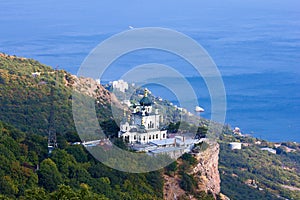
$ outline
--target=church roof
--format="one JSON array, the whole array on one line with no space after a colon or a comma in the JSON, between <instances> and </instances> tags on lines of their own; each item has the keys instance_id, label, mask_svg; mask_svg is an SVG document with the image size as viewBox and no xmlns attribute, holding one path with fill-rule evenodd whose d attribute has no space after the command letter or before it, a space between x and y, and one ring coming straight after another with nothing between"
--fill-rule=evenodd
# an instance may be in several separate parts
<instances>
[{"instance_id":1,"label":"church roof","mask_svg":"<svg viewBox=\"0 0 300 200\"><path fill-rule=\"evenodd\" d=\"M144 91L144 97L139 101L141 102L139 102L141 106L151 106L152 102L150 98L148 96L148 91L146 88Z\"/></svg>"},{"instance_id":2,"label":"church roof","mask_svg":"<svg viewBox=\"0 0 300 200\"><path fill-rule=\"evenodd\" d=\"M139 102L141 106L149 106L153 103L152 102L149 97L145 96L139 101L141 102Z\"/></svg>"}]
</instances>

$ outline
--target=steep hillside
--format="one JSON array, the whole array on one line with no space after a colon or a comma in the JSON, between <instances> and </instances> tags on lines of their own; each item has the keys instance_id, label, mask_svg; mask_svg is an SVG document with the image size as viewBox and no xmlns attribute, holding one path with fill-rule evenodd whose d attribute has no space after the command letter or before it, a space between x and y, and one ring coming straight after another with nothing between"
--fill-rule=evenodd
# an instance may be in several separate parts
<instances>
[{"instance_id":1,"label":"steep hillside","mask_svg":"<svg viewBox=\"0 0 300 200\"><path fill-rule=\"evenodd\" d=\"M191 175L192 173L195 177L198 184L198 188L202 191L210 192L215 195L220 193L220 179L218 167L219 157L219 145L215 142L209 142L206 150L200 152L195 154L195 159L196 157L197 162L196 166L192 168Z\"/></svg>"},{"instance_id":2,"label":"steep hillside","mask_svg":"<svg viewBox=\"0 0 300 200\"><path fill-rule=\"evenodd\" d=\"M163 181L159 171L145 174L133 174L123 173L109 168L103 165L90 156L81 145L67 145L63 148L55 149L49 157L47 153L47 141L44 137L31 133L27 134L7 124L0 121L0 199L62 199L145 199L162 199L162 187Z\"/></svg>"},{"instance_id":3,"label":"steep hillside","mask_svg":"<svg viewBox=\"0 0 300 200\"><path fill-rule=\"evenodd\" d=\"M193 155L189 154L184 155L176 162L167 167L164 176L165 183L164 184L164 198L168 200L172 200L177 198L182 199L209 199L220 198L225 195L220 194L220 178L218 169L219 151L219 146L217 143L209 141L210 142L205 142L199 147L203 148L199 152L195 152Z\"/></svg>"},{"instance_id":4,"label":"steep hillside","mask_svg":"<svg viewBox=\"0 0 300 200\"><path fill-rule=\"evenodd\" d=\"M289 143L281 143L277 144L260 140L250 137L246 137L229 134L223 134L220 139L220 158L219 169L221 176L221 191L232 199L287 199L300 199L300 144L291 142ZM229 142L239 142L243 144L241 149L230 150ZM276 154L261 150L264 146L276 150Z\"/></svg>"},{"instance_id":5,"label":"steep hillside","mask_svg":"<svg viewBox=\"0 0 300 200\"><path fill-rule=\"evenodd\" d=\"M0 148L0 199L68 199L72 198L85 199L163 199L163 189L164 181L162 171L158 171L142 174L130 174L110 169L97 161L80 145L71 144L80 140L75 129L71 111L72 89L94 100L98 118L105 133L113 138L117 133L118 127L111 117L111 105L120 110L121 106L113 95L94 80L87 78L78 78L62 70L55 70L36 61L29 59L0 54ZM47 151L47 136L50 125L54 128L57 133L58 147L49 155ZM190 193L190 175L184 173L178 177L184 192ZM180 172L196 163L190 163L190 158L184 156ZM204 191L200 193L201 188L193 183L198 194L211 199L212 195L207 195ZM121 140L115 139L115 143L122 148L126 148ZM53 124L50 124L50 115L52 109L54 116Z\"/></svg>"},{"instance_id":6,"label":"steep hillside","mask_svg":"<svg viewBox=\"0 0 300 200\"><path fill-rule=\"evenodd\" d=\"M0 96L0 120L11 124L23 131L36 133L42 135L47 135L50 121L50 110L53 110L54 117L54 127L57 133L61 135L68 133L76 133L73 120L71 104L72 102L72 89L74 88L100 102L96 108L100 122L106 124L111 115L110 109L111 105L111 101L113 101L113 105L120 106L114 97L111 98L110 93L99 84L88 78L79 78L70 74L63 70L54 70L51 68L31 59L21 58L4 54L0 54L0 87L1 91Z\"/></svg>"},{"instance_id":7,"label":"steep hillside","mask_svg":"<svg viewBox=\"0 0 300 200\"><path fill-rule=\"evenodd\" d=\"M95 81L89 78L79 78L62 70L55 70L36 61L35 60L0 54L0 178L0 199L59 199L64 198L95 199L171 199L175 197L179 199L202 199L227 198L220 191L232 199L300 199L300 145L292 142L288 143L276 144L249 137L234 135L228 126L223 127L223 132L217 140L219 144L210 142L200 145L193 155L185 154L177 161L168 166L164 170L143 174L129 174L110 169L97 161L80 145L71 145L80 140L74 126L71 106L72 94L73 89L89 98L94 99L98 119L106 135L113 139L119 129L117 125L111 118L111 112L112 106L122 113L122 107L115 96ZM167 115L165 123L174 121L166 127L172 132L181 131L182 135L186 132L202 132L197 126L184 122L176 123L180 116L186 116L182 112L170 105L169 101L161 101L156 104ZM47 136L50 125L56 130L58 137L58 147L48 156L47 147ZM243 142L242 150L230 150L229 142ZM210 133L219 133L221 124L214 123ZM260 149L264 147L269 147L276 150L276 155ZM123 142L115 138L113 142L122 148L126 148ZM54 114L53 124L49 124L51 109ZM199 124L207 124L209 120L201 119ZM192 117L187 121L200 120Z\"/></svg>"}]
</instances>

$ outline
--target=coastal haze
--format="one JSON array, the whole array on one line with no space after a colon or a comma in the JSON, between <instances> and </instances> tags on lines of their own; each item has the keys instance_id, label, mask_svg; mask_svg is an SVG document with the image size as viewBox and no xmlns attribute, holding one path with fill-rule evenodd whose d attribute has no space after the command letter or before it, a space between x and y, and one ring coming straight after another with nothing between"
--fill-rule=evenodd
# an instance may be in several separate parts
<instances>
[{"instance_id":1,"label":"coastal haze","mask_svg":"<svg viewBox=\"0 0 300 200\"><path fill-rule=\"evenodd\" d=\"M226 123L240 127L243 132L252 134L257 137L273 141L295 141L300 142L300 97L299 90L300 82L299 78L300 72L300 4L298 0L275 1L241 1L235 0L223 2L216 1L200 2L195 0L187 2L167 1L99 1L93 0L88 2L60 1L51 1L43 2L32 0L22 2L18 1L1 1L0 23L1 27L0 51L8 54L32 58L51 66L57 66L70 72L76 74L82 62L92 49L102 41L115 34L128 29L144 27L163 27L173 29L183 33L194 39L206 49L218 67L223 77L227 95L227 110ZM145 50L130 53L115 61L100 80L106 82L120 78L125 72L135 66L147 63L158 63L170 65L187 77L197 94L200 106L206 108L202 116L210 119L210 97L203 79L195 74L192 66L181 58L166 52L153 50ZM155 95L172 100L176 105L176 98L170 93L165 93L163 88L156 86L152 86L152 90Z\"/></svg>"}]
</instances>

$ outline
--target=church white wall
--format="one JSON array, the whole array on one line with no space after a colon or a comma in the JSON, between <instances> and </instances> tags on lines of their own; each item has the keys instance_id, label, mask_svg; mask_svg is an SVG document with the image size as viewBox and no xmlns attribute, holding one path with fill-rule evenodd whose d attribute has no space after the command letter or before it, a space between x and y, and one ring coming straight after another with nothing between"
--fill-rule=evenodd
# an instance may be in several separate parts
<instances>
[{"instance_id":1,"label":"church white wall","mask_svg":"<svg viewBox=\"0 0 300 200\"><path fill-rule=\"evenodd\" d=\"M159 127L159 117L160 119L159 115L150 115L148 116L143 116L145 124L146 129L158 129Z\"/></svg>"}]
</instances>

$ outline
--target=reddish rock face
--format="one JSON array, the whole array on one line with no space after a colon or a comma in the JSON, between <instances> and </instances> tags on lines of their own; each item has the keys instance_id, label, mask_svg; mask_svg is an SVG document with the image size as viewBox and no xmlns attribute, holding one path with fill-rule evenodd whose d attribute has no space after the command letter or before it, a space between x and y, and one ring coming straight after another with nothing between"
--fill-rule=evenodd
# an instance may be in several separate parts
<instances>
[{"instance_id":1,"label":"reddish rock face","mask_svg":"<svg viewBox=\"0 0 300 200\"><path fill-rule=\"evenodd\" d=\"M207 192L210 191L215 197L220 194L220 177L218 168L219 152L219 144L213 142L209 142L209 147L205 151L195 154L195 157L198 161L196 165L186 172L194 177L198 184L198 190ZM176 199L179 197L187 195L186 191L180 188L180 175L176 173L172 176L164 174L164 200L171 200ZM188 194L188 198L195 200L197 199L192 195ZM177 160L178 164L180 165L180 160ZM226 199L224 195L223 199Z\"/></svg>"},{"instance_id":2,"label":"reddish rock face","mask_svg":"<svg viewBox=\"0 0 300 200\"><path fill-rule=\"evenodd\" d=\"M100 104L109 104L111 103L120 108L122 108L121 104L120 103L114 94L108 91L100 84L95 80L91 78L79 78L73 75L72 78L72 84L70 84L74 89L82 94L84 94L94 98L98 100Z\"/></svg>"},{"instance_id":3,"label":"reddish rock face","mask_svg":"<svg viewBox=\"0 0 300 200\"><path fill-rule=\"evenodd\" d=\"M204 151L199 153L195 156L198 162L197 164L192 170L191 174L193 174L196 179L197 181L198 179L198 185L201 191L210 191L215 195L220 193L220 177L218 168L219 152L219 145L216 143L210 143L210 144L209 148Z\"/></svg>"}]
</instances>

